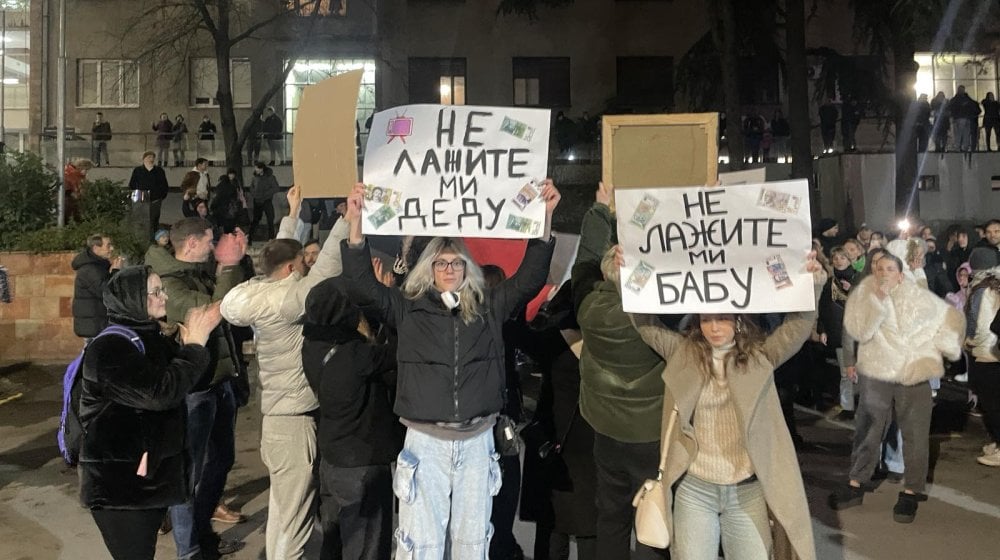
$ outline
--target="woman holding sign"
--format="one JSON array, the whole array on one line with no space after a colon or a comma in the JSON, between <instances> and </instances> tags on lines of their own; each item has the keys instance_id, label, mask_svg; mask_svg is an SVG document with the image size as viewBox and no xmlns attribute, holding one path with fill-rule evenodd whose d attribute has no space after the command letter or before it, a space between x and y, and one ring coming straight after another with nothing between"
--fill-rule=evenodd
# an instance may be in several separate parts
<instances>
[{"instance_id":1,"label":"woman holding sign","mask_svg":"<svg viewBox=\"0 0 1000 560\"><path fill-rule=\"evenodd\" d=\"M788 314L782 325L765 337L751 316L730 314L694 314L686 333L666 329L651 315L630 315L645 342L665 359L664 410L678 409L678 427L660 445L669 445L663 488L676 487L676 493L667 491L667 525L672 528L671 556L675 560L715 560L720 540L727 560L766 560L772 557L772 549L790 546L801 560L815 559L810 517L794 447L783 417L773 379L773 370L797 352L810 335L817 316L815 311ZM826 274L810 252L806 267L813 274L817 299L825 284ZM622 264L621 248L617 248L617 261ZM769 511L775 522L773 530L769 523Z\"/></svg>"},{"instance_id":2,"label":"woman holding sign","mask_svg":"<svg viewBox=\"0 0 1000 560\"><path fill-rule=\"evenodd\" d=\"M350 225L350 238L341 245L345 272L352 300L361 307L373 311L380 321L397 330L399 336L397 394L394 410L408 428L403 450L399 455L392 488L400 501L396 559L442 559L449 550L452 560L485 560L492 531L490 524L492 497L500 491L501 475L492 432L503 403L505 372L501 324L516 309L538 293L546 279L554 246L550 233L551 216L561 196L550 180L546 180L540 193L546 207L546 222L542 238L529 241L519 272L490 290L485 287L482 271L471 258L462 240L453 238L433 238L410 271L401 289L385 287L375 279L361 224L364 187L359 184L349 198L346 219Z\"/></svg>"}]
</instances>

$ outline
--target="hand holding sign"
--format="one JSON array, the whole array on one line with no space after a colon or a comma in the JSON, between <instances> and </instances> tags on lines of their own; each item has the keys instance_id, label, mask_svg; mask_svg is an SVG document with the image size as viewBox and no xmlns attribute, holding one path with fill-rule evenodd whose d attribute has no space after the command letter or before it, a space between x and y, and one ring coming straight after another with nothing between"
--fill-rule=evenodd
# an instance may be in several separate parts
<instances>
[{"instance_id":1,"label":"hand holding sign","mask_svg":"<svg viewBox=\"0 0 1000 560\"><path fill-rule=\"evenodd\" d=\"M360 243L363 239L361 221L365 193L365 189L363 184L357 182L347 200L347 209L344 218L350 225L349 243L354 244Z\"/></svg>"},{"instance_id":2,"label":"hand holding sign","mask_svg":"<svg viewBox=\"0 0 1000 560\"><path fill-rule=\"evenodd\" d=\"M610 208L611 206L614 194L614 187L609 183L599 182L598 188L596 192L595 199L596 203L602 204Z\"/></svg>"}]
</instances>

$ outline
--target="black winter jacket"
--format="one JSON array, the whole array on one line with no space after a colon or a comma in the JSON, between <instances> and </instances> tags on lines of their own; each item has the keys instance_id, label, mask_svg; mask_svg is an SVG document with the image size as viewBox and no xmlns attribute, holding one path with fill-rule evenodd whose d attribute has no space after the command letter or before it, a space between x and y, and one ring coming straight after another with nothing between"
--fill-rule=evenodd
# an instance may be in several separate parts
<instances>
[{"instance_id":1,"label":"black winter jacket","mask_svg":"<svg viewBox=\"0 0 1000 560\"><path fill-rule=\"evenodd\" d=\"M103 292L110 276L110 261L94 254L89 247L76 256L72 262L72 267L76 272L72 310L74 323L74 332L77 336L87 338L96 336L108 323L106 307L103 302Z\"/></svg>"},{"instance_id":2,"label":"black winter jacket","mask_svg":"<svg viewBox=\"0 0 1000 560\"><path fill-rule=\"evenodd\" d=\"M356 467L374 465L387 465L394 461L402 446L402 427L392 409L391 395L396 387L396 344L371 344L358 335L355 339L337 344L335 353L324 365L323 360L335 345L331 342L305 339L302 351L303 366L308 380L320 403L320 421L318 427L318 446L323 460L336 467Z\"/></svg>"},{"instance_id":3,"label":"black winter jacket","mask_svg":"<svg viewBox=\"0 0 1000 560\"><path fill-rule=\"evenodd\" d=\"M178 346L174 341L160 334L158 323L145 317L146 283L147 275L145 267L130 267L113 276L105 293L110 321L133 329L142 340L146 352L140 352L130 340L116 335L101 336L86 349L81 370L80 420L85 429L81 445L79 467L81 503L88 508L139 509L160 508L183 502L189 496L185 452L184 398L200 377L208 375L209 352L201 345ZM144 453L147 459L145 476L137 473Z\"/></svg>"},{"instance_id":4,"label":"black winter jacket","mask_svg":"<svg viewBox=\"0 0 1000 560\"><path fill-rule=\"evenodd\" d=\"M502 340L496 341L502 331L502 324L518 306L525 304L540 291L546 280L555 242L529 241L523 261L517 273L491 290L486 291L482 315L470 324L465 324L460 315L449 311L441 301L439 293L432 289L419 299L410 300L397 289L388 288L378 283L372 271L367 243L359 248L351 248L346 240L342 244L344 275L349 281L349 295L356 304L377 314L383 323L397 331L399 340L397 394L394 412L404 419L425 422L462 422L497 413L504 407L502 393L505 372Z\"/></svg>"}]
</instances>

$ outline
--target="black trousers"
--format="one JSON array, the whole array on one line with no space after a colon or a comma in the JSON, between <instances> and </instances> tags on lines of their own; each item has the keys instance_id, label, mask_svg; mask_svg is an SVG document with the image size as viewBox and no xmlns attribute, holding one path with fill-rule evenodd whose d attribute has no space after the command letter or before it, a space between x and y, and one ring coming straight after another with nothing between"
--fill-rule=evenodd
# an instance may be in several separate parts
<instances>
[{"instance_id":1,"label":"black trousers","mask_svg":"<svg viewBox=\"0 0 1000 560\"><path fill-rule=\"evenodd\" d=\"M519 456L501 456L499 460L502 472L502 486L498 495L493 498L491 521L494 527L494 534L490 543L489 556L490 560L506 560L513 557L517 543L513 534L513 527L517 509L521 483L521 468Z\"/></svg>"},{"instance_id":2,"label":"black trousers","mask_svg":"<svg viewBox=\"0 0 1000 560\"><path fill-rule=\"evenodd\" d=\"M157 538L157 532L166 514L166 508L140 510L102 509L90 510L108 550L114 560L154 560Z\"/></svg>"},{"instance_id":3,"label":"black trousers","mask_svg":"<svg viewBox=\"0 0 1000 560\"><path fill-rule=\"evenodd\" d=\"M993 441L1000 441L1000 363L971 361L969 369L969 384L978 399L978 405L982 413L982 418L988 434Z\"/></svg>"},{"instance_id":4,"label":"black trousers","mask_svg":"<svg viewBox=\"0 0 1000 560\"><path fill-rule=\"evenodd\" d=\"M656 549L637 543L634 555L630 550L634 521L634 511L632 500L637 490L647 479L656 478L659 461L659 442L645 443L624 443L595 432L594 455L597 476L596 501L597 512L596 533L597 558L604 560L652 560L669 557L666 550Z\"/></svg>"},{"instance_id":5,"label":"black trousers","mask_svg":"<svg viewBox=\"0 0 1000 560\"><path fill-rule=\"evenodd\" d=\"M272 239L275 235L274 230L274 212L273 201L269 199L262 201L254 200L253 209L253 219L250 228L249 236L252 241L255 232L262 219L266 214L267 222L268 240Z\"/></svg>"},{"instance_id":6,"label":"black trousers","mask_svg":"<svg viewBox=\"0 0 1000 560\"><path fill-rule=\"evenodd\" d=\"M536 536L533 560L568 560L570 552L570 534L554 532L548 528L539 526L536 530ZM575 540L577 544L577 560L597 560L596 551L596 538L575 536Z\"/></svg>"},{"instance_id":7,"label":"black trousers","mask_svg":"<svg viewBox=\"0 0 1000 560\"><path fill-rule=\"evenodd\" d=\"M393 505L392 476L389 465L354 467L336 467L321 459L319 472L320 482L320 511L323 539L320 560L389 560L391 552Z\"/></svg>"},{"instance_id":8,"label":"black trousers","mask_svg":"<svg viewBox=\"0 0 1000 560\"><path fill-rule=\"evenodd\" d=\"M160 218L163 199L151 200L149 204L150 214L150 230L151 228L150 239L160 227Z\"/></svg>"}]
</instances>

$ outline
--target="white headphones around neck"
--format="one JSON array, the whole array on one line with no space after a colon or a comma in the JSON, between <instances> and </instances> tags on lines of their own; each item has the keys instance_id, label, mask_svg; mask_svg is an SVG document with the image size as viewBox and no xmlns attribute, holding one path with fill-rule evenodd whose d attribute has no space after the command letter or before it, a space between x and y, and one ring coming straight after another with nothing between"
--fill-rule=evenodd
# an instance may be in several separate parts
<instances>
[{"instance_id":1,"label":"white headphones around neck","mask_svg":"<svg viewBox=\"0 0 1000 560\"><path fill-rule=\"evenodd\" d=\"M449 310L453 310L457 308L460 304L460 294L455 292L445 291L441 293L441 299L444 304Z\"/></svg>"}]
</instances>

